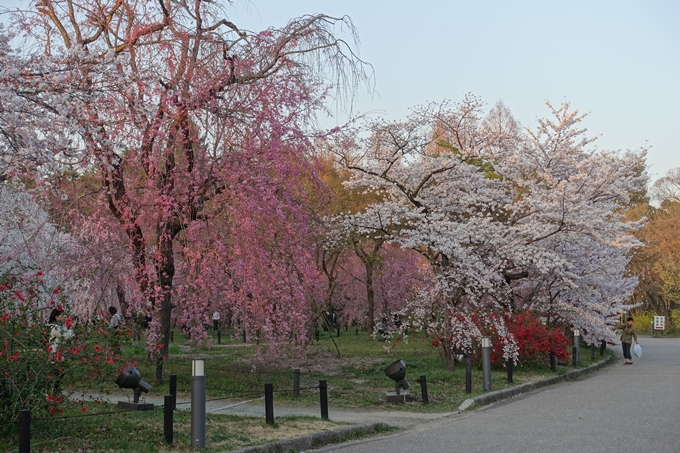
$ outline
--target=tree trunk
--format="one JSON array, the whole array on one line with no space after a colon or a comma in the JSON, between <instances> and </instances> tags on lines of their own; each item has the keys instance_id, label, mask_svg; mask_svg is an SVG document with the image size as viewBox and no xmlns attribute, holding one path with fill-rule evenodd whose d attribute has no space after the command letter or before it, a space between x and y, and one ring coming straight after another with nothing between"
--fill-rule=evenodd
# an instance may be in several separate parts
<instances>
[{"instance_id":1,"label":"tree trunk","mask_svg":"<svg viewBox=\"0 0 680 453\"><path fill-rule=\"evenodd\" d=\"M372 334L375 326L374 313L375 309L373 281L375 266L378 261L378 254L383 242L383 239L375 240L371 249L370 253L365 251L357 238L352 238L353 246L356 254L360 259L364 265L366 272L366 281L367 303L368 313L366 325L369 334Z\"/></svg>"},{"instance_id":2,"label":"tree trunk","mask_svg":"<svg viewBox=\"0 0 680 453\"><path fill-rule=\"evenodd\" d=\"M374 312L375 308L374 303L373 275L373 263L370 261L365 261L366 277L367 304L368 308L367 330L371 335L374 330Z\"/></svg>"},{"instance_id":3,"label":"tree trunk","mask_svg":"<svg viewBox=\"0 0 680 453\"><path fill-rule=\"evenodd\" d=\"M442 342L445 361L447 366L448 371L453 372L455 371L455 355L450 345L446 345L446 340Z\"/></svg>"},{"instance_id":4,"label":"tree trunk","mask_svg":"<svg viewBox=\"0 0 680 453\"><path fill-rule=\"evenodd\" d=\"M173 233L168 226L159 237L159 244L158 249L162 257L156 265L161 291L160 299L161 307L159 312L161 327L161 356L157 359L156 368L156 383L163 384L163 363L169 354L169 348L171 325L172 303L172 292L174 275L175 271L173 249Z\"/></svg>"}]
</instances>

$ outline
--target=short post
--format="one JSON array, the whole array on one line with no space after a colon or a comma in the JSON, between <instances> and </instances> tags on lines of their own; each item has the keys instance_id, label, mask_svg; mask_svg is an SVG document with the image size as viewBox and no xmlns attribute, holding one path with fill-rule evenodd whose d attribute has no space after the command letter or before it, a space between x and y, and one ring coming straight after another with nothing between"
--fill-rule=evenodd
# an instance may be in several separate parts
<instances>
[{"instance_id":1,"label":"short post","mask_svg":"<svg viewBox=\"0 0 680 453\"><path fill-rule=\"evenodd\" d=\"M171 374L170 377L169 388L169 392L170 394L173 398L173 410L176 409L177 389L177 375L175 374Z\"/></svg>"},{"instance_id":2,"label":"short post","mask_svg":"<svg viewBox=\"0 0 680 453\"><path fill-rule=\"evenodd\" d=\"M428 404L429 402L428 392L427 387L426 376L422 374L419 378L418 382L420 383L421 388L421 392L423 404Z\"/></svg>"},{"instance_id":3,"label":"short post","mask_svg":"<svg viewBox=\"0 0 680 453\"><path fill-rule=\"evenodd\" d=\"M509 383L513 383L514 362L512 358L508 358L506 362L507 370L507 382Z\"/></svg>"},{"instance_id":4,"label":"short post","mask_svg":"<svg viewBox=\"0 0 680 453\"><path fill-rule=\"evenodd\" d=\"M359 333L359 329L357 328L356 327L355 332L355 333L357 337Z\"/></svg>"},{"instance_id":5,"label":"short post","mask_svg":"<svg viewBox=\"0 0 680 453\"><path fill-rule=\"evenodd\" d=\"M265 410L266 422L269 426L274 424L273 397L273 383L265 383Z\"/></svg>"},{"instance_id":6,"label":"short post","mask_svg":"<svg viewBox=\"0 0 680 453\"><path fill-rule=\"evenodd\" d=\"M246 332L244 329L242 333L243 342L246 343Z\"/></svg>"},{"instance_id":7,"label":"short post","mask_svg":"<svg viewBox=\"0 0 680 453\"><path fill-rule=\"evenodd\" d=\"M170 332L170 342L174 342L174 332L172 329Z\"/></svg>"},{"instance_id":8,"label":"short post","mask_svg":"<svg viewBox=\"0 0 680 453\"><path fill-rule=\"evenodd\" d=\"M327 382L326 380L319 380L320 398L321 414L321 418L324 420L329 420L328 409Z\"/></svg>"},{"instance_id":9,"label":"short post","mask_svg":"<svg viewBox=\"0 0 680 453\"><path fill-rule=\"evenodd\" d=\"M471 393L472 385L472 361L470 357L467 357L466 360L466 393Z\"/></svg>"},{"instance_id":10,"label":"short post","mask_svg":"<svg viewBox=\"0 0 680 453\"><path fill-rule=\"evenodd\" d=\"M294 387L293 391L294 397L299 397L300 391L300 370L301 369L298 368L294 369Z\"/></svg>"},{"instance_id":11,"label":"short post","mask_svg":"<svg viewBox=\"0 0 680 453\"><path fill-rule=\"evenodd\" d=\"M590 344L591 348L590 360L593 361L595 360L595 344L593 343Z\"/></svg>"},{"instance_id":12,"label":"short post","mask_svg":"<svg viewBox=\"0 0 680 453\"><path fill-rule=\"evenodd\" d=\"M345 325L346 329L346 332L348 332L348 324Z\"/></svg>"},{"instance_id":13,"label":"short post","mask_svg":"<svg viewBox=\"0 0 680 453\"><path fill-rule=\"evenodd\" d=\"M218 345L221 344L221 331L219 330L218 329L217 334Z\"/></svg>"},{"instance_id":14,"label":"short post","mask_svg":"<svg viewBox=\"0 0 680 453\"><path fill-rule=\"evenodd\" d=\"M31 417L30 410L19 410L19 453L30 453L31 449L30 444L30 433Z\"/></svg>"},{"instance_id":15,"label":"short post","mask_svg":"<svg viewBox=\"0 0 680 453\"><path fill-rule=\"evenodd\" d=\"M340 326L338 326L337 331L337 337L341 336L340 335L340 330L341 330Z\"/></svg>"},{"instance_id":16,"label":"short post","mask_svg":"<svg viewBox=\"0 0 680 453\"><path fill-rule=\"evenodd\" d=\"M164 395L164 437L167 444L173 444L173 418L175 402L175 397L172 395Z\"/></svg>"},{"instance_id":17,"label":"short post","mask_svg":"<svg viewBox=\"0 0 680 453\"><path fill-rule=\"evenodd\" d=\"M605 340L601 340L600 347L600 356L602 357L606 348L606 342Z\"/></svg>"},{"instance_id":18,"label":"short post","mask_svg":"<svg viewBox=\"0 0 680 453\"><path fill-rule=\"evenodd\" d=\"M491 345L489 337L481 337L482 351L482 357L483 379L483 385L485 391L489 391L492 389L491 380L491 370L490 351Z\"/></svg>"},{"instance_id":19,"label":"short post","mask_svg":"<svg viewBox=\"0 0 680 453\"><path fill-rule=\"evenodd\" d=\"M572 366L576 366L579 362L580 356L579 358L580 352L580 333L579 329L574 329L573 351L572 356Z\"/></svg>"},{"instance_id":20,"label":"short post","mask_svg":"<svg viewBox=\"0 0 680 453\"><path fill-rule=\"evenodd\" d=\"M260 331L259 328L256 332L256 344L258 344L259 346L260 340Z\"/></svg>"},{"instance_id":21,"label":"short post","mask_svg":"<svg viewBox=\"0 0 680 453\"><path fill-rule=\"evenodd\" d=\"M206 388L205 365L205 357L197 357L192 359L191 394L191 444L194 449L201 448L205 448L206 418Z\"/></svg>"},{"instance_id":22,"label":"short post","mask_svg":"<svg viewBox=\"0 0 680 453\"><path fill-rule=\"evenodd\" d=\"M551 371L556 371L556 357L554 353L552 351L550 354L550 365Z\"/></svg>"},{"instance_id":23,"label":"short post","mask_svg":"<svg viewBox=\"0 0 680 453\"><path fill-rule=\"evenodd\" d=\"M654 336L654 322L652 319L651 324L650 332L651 336Z\"/></svg>"}]
</instances>

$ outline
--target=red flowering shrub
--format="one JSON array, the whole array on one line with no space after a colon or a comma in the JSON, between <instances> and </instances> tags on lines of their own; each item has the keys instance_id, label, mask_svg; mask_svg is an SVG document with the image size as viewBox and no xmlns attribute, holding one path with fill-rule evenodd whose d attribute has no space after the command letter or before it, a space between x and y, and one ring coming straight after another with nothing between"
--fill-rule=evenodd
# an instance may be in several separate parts
<instances>
[{"instance_id":1,"label":"red flowering shrub","mask_svg":"<svg viewBox=\"0 0 680 453\"><path fill-rule=\"evenodd\" d=\"M505 315L503 317L507 331L513 338L518 348L518 363L543 363L550 358L552 352L559 361L566 361L569 356L570 342L559 327L544 325L532 312L528 311L515 316ZM491 325L479 330L486 336L490 338L491 344L491 363L493 367L502 367L506 365L503 356L503 341L492 325ZM478 343L470 355L474 362L481 366L481 349ZM474 321L478 320L473 316Z\"/></svg>"},{"instance_id":2,"label":"red flowering shrub","mask_svg":"<svg viewBox=\"0 0 680 453\"><path fill-rule=\"evenodd\" d=\"M69 317L65 316L72 329L73 335L70 339L63 336L56 351L49 345L50 327L43 323L56 304L50 297L56 291L44 287L39 273L24 268L0 275L0 425L17 420L19 409L29 409L35 417L64 412L62 406L77 389L100 388L105 382L110 387L124 361L120 357L124 335L112 335L109 331L98 326L83 327L76 324ZM61 307L68 313L68 305Z\"/></svg>"},{"instance_id":3,"label":"red flowering shrub","mask_svg":"<svg viewBox=\"0 0 680 453\"><path fill-rule=\"evenodd\" d=\"M566 337L560 328L546 326L535 316L528 311L511 318L506 318L506 324L510 333L514 336L516 342L519 348L519 361L525 363L542 363L550 358L551 353L555 354L556 358L561 361L566 361L569 356L570 341Z\"/></svg>"}]
</instances>

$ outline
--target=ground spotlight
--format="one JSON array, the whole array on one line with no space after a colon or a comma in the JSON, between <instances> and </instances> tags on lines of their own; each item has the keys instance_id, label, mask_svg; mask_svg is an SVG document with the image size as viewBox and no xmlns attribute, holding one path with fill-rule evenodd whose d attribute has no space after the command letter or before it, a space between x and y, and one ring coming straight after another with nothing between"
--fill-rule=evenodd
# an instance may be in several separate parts
<instances>
[{"instance_id":1,"label":"ground spotlight","mask_svg":"<svg viewBox=\"0 0 680 453\"><path fill-rule=\"evenodd\" d=\"M395 392L386 392L386 401L388 402L403 403L412 400L410 393L407 390L410 386L408 382L405 378L406 372L406 364L400 359L387 366L384 370L386 376L395 381ZM403 389L404 393L401 393L401 389Z\"/></svg>"},{"instance_id":2,"label":"ground spotlight","mask_svg":"<svg viewBox=\"0 0 680 453\"><path fill-rule=\"evenodd\" d=\"M134 395L134 403L119 401L118 406L122 408L136 410L154 410L154 404L139 403L139 398L142 392L147 393L153 388L141 378L141 375L134 365L128 363L116 379L115 383L121 388L133 389Z\"/></svg>"}]
</instances>

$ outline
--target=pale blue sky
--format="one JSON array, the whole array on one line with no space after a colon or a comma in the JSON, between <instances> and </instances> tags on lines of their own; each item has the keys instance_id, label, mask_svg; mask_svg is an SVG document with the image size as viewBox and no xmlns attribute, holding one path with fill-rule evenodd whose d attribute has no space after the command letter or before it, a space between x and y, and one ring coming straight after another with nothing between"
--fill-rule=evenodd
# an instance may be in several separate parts
<instances>
[{"instance_id":1,"label":"pale blue sky","mask_svg":"<svg viewBox=\"0 0 680 453\"><path fill-rule=\"evenodd\" d=\"M584 124L592 135L601 136L595 144L604 149L636 149L647 144L651 147L648 157L652 179L662 176L669 168L680 167L680 2L673 0L575 0L563 1L423 0L417 1L389 0L235 0L232 19L238 26L252 30L284 25L289 18L306 14L348 15L357 27L361 42L358 48L360 56L374 66L376 95L371 98L363 90L354 107L357 112L378 112L393 120L404 117L413 105L446 99L459 100L468 91L480 96L491 105L501 98L525 127L534 127L536 118L548 115L546 99L555 105L566 100L582 112L590 112ZM0 0L3 6L17 5L18 0Z\"/></svg>"},{"instance_id":2,"label":"pale blue sky","mask_svg":"<svg viewBox=\"0 0 680 453\"><path fill-rule=\"evenodd\" d=\"M546 99L554 105L566 100L582 112L590 112L585 124L590 134L601 136L595 144L604 149L636 149L647 144L651 146L648 159L653 180L666 173L669 168L680 167L680 2L645 0L493 1L427 0L413 1L391 0L254 0L235 4L235 22L252 30L282 24L290 17L321 12L331 15L349 15L357 27L360 37L359 55L374 66L377 95L372 100L364 94L355 107L360 111L378 111L393 119L402 118L413 105L446 99L459 100L467 92L473 92L491 105L501 98L525 126L534 127L536 118L548 115Z\"/></svg>"}]
</instances>

